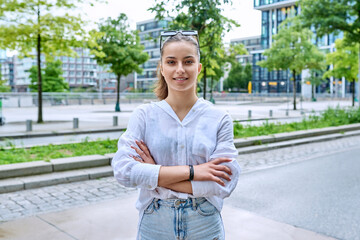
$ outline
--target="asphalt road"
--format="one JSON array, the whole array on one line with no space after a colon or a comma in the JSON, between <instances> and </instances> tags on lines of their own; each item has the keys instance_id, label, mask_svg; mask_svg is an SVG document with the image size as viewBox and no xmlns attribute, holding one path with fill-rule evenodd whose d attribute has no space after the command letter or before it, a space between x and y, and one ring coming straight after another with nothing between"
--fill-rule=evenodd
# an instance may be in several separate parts
<instances>
[{"instance_id":1,"label":"asphalt road","mask_svg":"<svg viewBox=\"0 0 360 240\"><path fill-rule=\"evenodd\" d=\"M358 147L334 153L300 162L253 172L243 174L240 178L238 185L228 202L232 205L258 214L262 216L303 228L339 239L350 240L360 240L360 147Z\"/></svg>"}]
</instances>

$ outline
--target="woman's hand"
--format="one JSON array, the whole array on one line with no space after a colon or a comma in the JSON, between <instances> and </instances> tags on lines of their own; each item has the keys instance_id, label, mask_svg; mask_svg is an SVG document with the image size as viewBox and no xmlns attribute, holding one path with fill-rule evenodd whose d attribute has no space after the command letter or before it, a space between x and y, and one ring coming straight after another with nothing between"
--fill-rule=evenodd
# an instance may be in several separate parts
<instances>
[{"instance_id":1,"label":"woman's hand","mask_svg":"<svg viewBox=\"0 0 360 240\"><path fill-rule=\"evenodd\" d=\"M135 140L136 143L139 148L132 146L130 147L136 151L136 152L141 158L131 155L129 156L131 157L135 160L142 163L156 164L156 163L151 155L149 150L145 143L142 140L140 141Z\"/></svg>"},{"instance_id":2,"label":"woman's hand","mask_svg":"<svg viewBox=\"0 0 360 240\"><path fill-rule=\"evenodd\" d=\"M197 181L213 181L223 186L225 186L224 182L221 178L231 182L230 175L232 175L231 170L230 168L224 165L220 165L221 163L230 162L233 160L226 158L216 158L216 159L209 161L209 162L198 165L194 165L194 180Z\"/></svg>"}]
</instances>

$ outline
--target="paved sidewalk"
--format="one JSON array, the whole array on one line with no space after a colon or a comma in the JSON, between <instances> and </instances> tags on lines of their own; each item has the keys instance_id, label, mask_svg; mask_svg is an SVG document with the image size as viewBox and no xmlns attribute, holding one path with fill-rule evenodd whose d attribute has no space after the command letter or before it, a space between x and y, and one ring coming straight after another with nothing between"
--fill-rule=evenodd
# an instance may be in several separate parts
<instances>
[{"instance_id":1,"label":"paved sidewalk","mask_svg":"<svg viewBox=\"0 0 360 240\"><path fill-rule=\"evenodd\" d=\"M138 214L134 206L137 195L135 192L125 197L88 206L75 208L61 212L42 214L32 217L0 224L0 239L13 240L96 240L102 239L111 240L126 240L135 239L138 218ZM226 240L237 240L241 239L248 240L293 240L297 239L310 240L331 240L331 238L324 236L305 230L264 218L243 210L235 208L225 204L222 214L224 221L226 236Z\"/></svg>"}]
</instances>

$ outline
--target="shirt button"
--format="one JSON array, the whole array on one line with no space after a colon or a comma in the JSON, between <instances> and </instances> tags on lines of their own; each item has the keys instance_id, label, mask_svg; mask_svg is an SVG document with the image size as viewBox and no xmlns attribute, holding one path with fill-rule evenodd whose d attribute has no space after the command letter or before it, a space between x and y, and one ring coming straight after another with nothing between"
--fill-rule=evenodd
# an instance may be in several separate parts
<instances>
[{"instance_id":1,"label":"shirt button","mask_svg":"<svg viewBox=\"0 0 360 240\"><path fill-rule=\"evenodd\" d=\"M147 187L150 189L153 187L149 185Z\"/></svg>"},{"instance_id":2,"label":"shirt button","mask_svg":"<svg viewBox=\"0 0 360 240\"><path fill-rule=\"evenodd\" d=\"M184 145L183 145L180 146L182 150L184 147Z\"/></svg>"}]
</instances>

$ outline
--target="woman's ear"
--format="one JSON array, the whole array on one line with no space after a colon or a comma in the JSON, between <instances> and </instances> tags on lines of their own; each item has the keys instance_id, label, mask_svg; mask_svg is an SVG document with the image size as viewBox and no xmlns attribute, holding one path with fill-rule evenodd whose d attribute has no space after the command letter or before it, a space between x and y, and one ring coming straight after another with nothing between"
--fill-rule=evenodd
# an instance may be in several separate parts
<instances>
[{"instance_id":1,"label":"woman's ear","mask_svg":"<svg viewBox=\"0 0 360 240\"><path fill-rule=\"evenodd\" d=\"M200 63L199 62L198 69L198 74L200 74L202 68L202 64Z\"/></svg>"}]
</instances>

